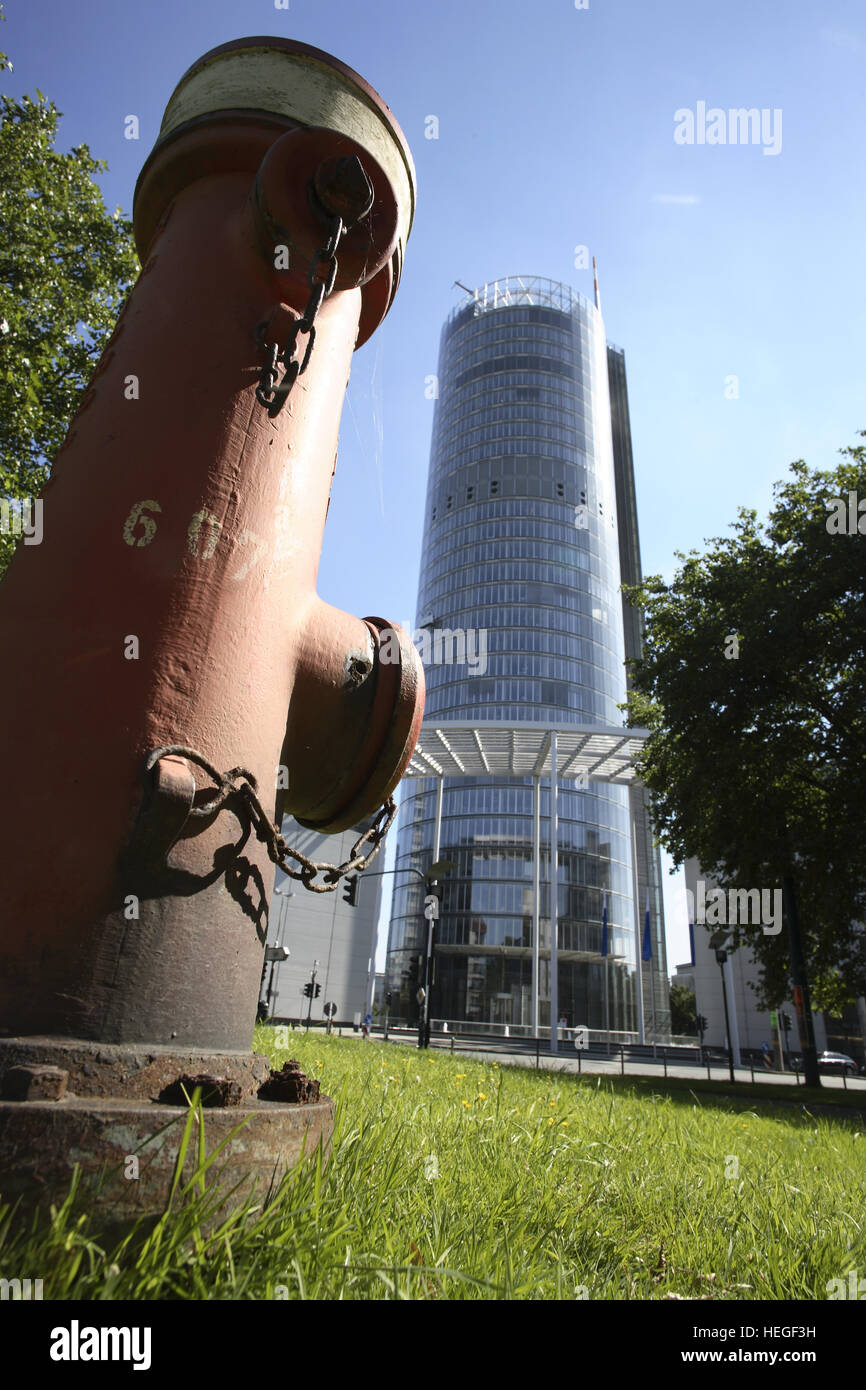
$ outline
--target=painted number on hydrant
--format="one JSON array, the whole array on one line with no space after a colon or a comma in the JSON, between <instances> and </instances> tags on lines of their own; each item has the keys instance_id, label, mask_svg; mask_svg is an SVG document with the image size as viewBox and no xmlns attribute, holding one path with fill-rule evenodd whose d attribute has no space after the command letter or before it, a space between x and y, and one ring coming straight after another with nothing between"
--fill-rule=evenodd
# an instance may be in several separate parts
<instances>
[{"instance_id":1,"label":"painted number on hydrant","mask_svg":"<svg viewBox=\"0 0 866 1390\"><path fill-rule=\"evenodd\" d=\"M189 552L195 558L210 559L214 554L221 529L221 524L213 514L205 510L200 510L193 515L188 528L187 541ZM199 534L205 521L209 527L200 555L198 549L198 542Z\"/></svg>"},{"instance_id":2,"label":"painted number on hydrant","mask_svg":"<svg viewBox=\"0 0 866 1390\"><path fill-rule=\"evenodd\" d=\"M128 545L141 547L149 544L153 539L156 533L157 525L153 517L147 514L146 508L157 512L161 511L161 505L155 500L144 500L134 504L124 524L123 531L123 537ZM142 528L141 535L135 536L136 528L140 524Z\"/></svg>"},{"instance_id":3,"label":"painted number on hydrant","mask_svg":"<svg viewBox=\"0 0 866 1390\"><path fill-rule=\"evenodd\" d=\"M210 560L215 554L222 530L222 523L209 511L202 509L193 514L187 530L187 549L195 559ZM159 513L163 510L157 500L147 499L134 504L124 523L123 539L130 547L146 547L154 540L157 530L157 521L151 513ZM239 567L229 578L239 582L246 578L265 556L266 542L249 529L244 529L233 543L245 552Z\"/></svg>"}]
</instances>

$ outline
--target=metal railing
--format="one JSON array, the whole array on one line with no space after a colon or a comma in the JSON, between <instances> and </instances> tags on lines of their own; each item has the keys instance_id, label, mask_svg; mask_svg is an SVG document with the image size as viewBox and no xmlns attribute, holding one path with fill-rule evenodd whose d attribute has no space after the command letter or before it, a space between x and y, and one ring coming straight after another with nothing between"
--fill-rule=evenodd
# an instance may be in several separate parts
<instances>
[{"instance_id":1,"label":"metal railing","mask_svg":"<svg viewBox=\"0 0 866 1390\"><path fill-rule=\"evenodd\" d=\"M446 326L459 313L474 304L477 314L493 311L497 309L530 305L554 308L567 313L573 312L579 306L588 311L594 311L594 306L589 299L564 282L557 282L545 277L511 275L487 282L468 293L450 313Z\"/></svg>"},{"instance_id":2,"label":"metal railing","mask_svg":"<svg viewBox=\"0 0 866 1390\"><path fill-rule=\"evenodd\" d=\"M452 1052L512 1055L533 1059L538 1069L542 1059L568 1063L577 1062L577 1073L582 1074L584 1061L617 1063L620 1074L643 1075L629 1069L628 1063L659 1064L665 1079L671 1067L689 1068L712 1079L729 1081L729 1059L725 1049L692 1047L681 1044L639 1043L632 1041L607 1043L589 1038L586 1048L576 1048L572 1037L578 1030L564 1027L560 1031L561 1048L556 1052L551 1051L549 1033L541 1037L487 1032L488 1025L482 1025L484 1032L432 1029L429 1047ZM786 1071L756 1067L754 1058L734 1068L741 1074L748 1073L752 1084L766 1082L778 1084L793 1076L796 1087L806 1084L798 1058L792 1058ZM264 1020L270 1026L287 1025L300 1031L321 1029L341 1036L361 1033L351 1020L334 1020L330 1029L327 1020L312 1020L308 1026L305 1018L284 1017ZM370 1032L386 1041L416 1043L417 1025L390 1022L386 1033L382 1019L376 1019ZM841 1069L842 1089L848 1091L850 1077ZM866 1090L866 1079L860 1078L862 1085L852 1088L858 1092ZM832 1079L837 1073L821 1073L824 1080Z\"/></svg>"},{"instance_id":3,"label":"metal railing","mask_svg":"<svg viewBox=\"0 0 866 1390\"><path fill-rule=\"evenodd\" d=\"M618 1064L620 1075L646 1075L631 1068L629 1064L657 1065L666 1079L672 1067L687 1068L709 1080L722 1080L730 1084L729 1058L725 1049L710 1049L668 1044L617 1043L610 1045L591 1041L585 1049L563 1040L563 1046L556 1052L552 1052L549 1037L518 1037L502 1034L455 1032L451 1030L431 1032L430 1048L470 1054L496 1054L534 1059L536 1068L540 1068L542 1060L576 1064L577 1075L582 1074L584 1062ZM790 1084L787 1078L793 1077L796 1088L806 1084L803 1072L796 1062L786 1071L756 1067L754 1059L735 1068L743 1083L747 1072L751 1083ZM414 1041L415 1029L389 1024L388 1039L395 1042ZM849 1090L849 1078L842 1070L842 1089ZM381 1024L374 1024L373 1032L382 1034ZM823 1080L831 1079L834 1074L823 1073ZM866 1091L865 1082L854 1090Z\"/></svg>"}]
</instances>

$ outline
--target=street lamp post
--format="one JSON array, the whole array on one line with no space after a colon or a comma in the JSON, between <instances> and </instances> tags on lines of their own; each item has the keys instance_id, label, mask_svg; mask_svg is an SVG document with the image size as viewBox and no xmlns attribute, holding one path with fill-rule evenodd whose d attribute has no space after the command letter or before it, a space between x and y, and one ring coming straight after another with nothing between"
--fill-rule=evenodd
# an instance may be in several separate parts
<instances>
[{"instance_id":1,"label":"street lamp post","mask_svg":"<svg viewBox=\"0 0 866 1390\"><path fill-rule=\"evenodd\" d=\"M424 962L424 984L419 989L416 997L419 1004L419 1027L418 1048L429 1047L430 1025L429 1003L431 982L431 967L433 956L433 927L438 915L438 902L441 898L441 888L438 884L438 879L450 873L457 865L451 860L436 860L425 873L411 866L365 873L363 878L408 872L416 875L429 889L425 903L425 919L428 924ZM435 915L428 915L431 899L437 900ZM362 880L358 880L359 891Z\"/></svg>"},{"instance_id":2,"label":"street lamp post","mask_svg":"<svg viewBox=\"0 0 866 1390\"><path fill-rule=\"evenodd\" d=\"M419 1047L429 1047L430 1035L430 1006L431 972L433 953L433 936L434 928L439 916L439 905L442 891L438 883L432 882L428 884L429 891L425 899L424 914L427 925L427 931L424 970L423 998L421 1002L421 1014L419 1022Z\"/></svg>"},{"instance_id":3,"label":"street lamp post","mask_svg":"<svg viewBox=\"0 0 866 1390\"><path fill-rule=\"evenodd\" d=\"M727 991L724 967L727 960L727 951L718 947L715 952L716 958L720 967L722 984L725 1025L728 1048L729 1072L731 1082L735 1082L732 1041L730 1029Z\"/></svg>"},{"instance_id":4,"label":"street lamp post","mask_svg":"<svg viewBox=\"0 0 866 1390\"><path fill-rule=\"evenodd\" d=\"M280 919L278 939L276 943L276 948L271 956L271 967L266 994L266 1017L273 1017L272 1002L274 994L274 982L277 965L282 963L288 956L288 950L283 955L287 912L287 899L294 897L294 892L285 893L281 888L275 888L274 894L280 898Z\"/></svg>"},{"instance_id":5,"label":"street lamp post","mask_svg":"<svg viewBox=\"0 0 866 1390\"><path fill-rule=\"evenodd\" d=\"M308 1012L306 1024L306 1028L309 1029L311 1022L311 1017L312 1003L316 993L316 977L319 965L319 960L315 959L313 965L312 973L310 982Z\"/></svg>"}]
</instances>

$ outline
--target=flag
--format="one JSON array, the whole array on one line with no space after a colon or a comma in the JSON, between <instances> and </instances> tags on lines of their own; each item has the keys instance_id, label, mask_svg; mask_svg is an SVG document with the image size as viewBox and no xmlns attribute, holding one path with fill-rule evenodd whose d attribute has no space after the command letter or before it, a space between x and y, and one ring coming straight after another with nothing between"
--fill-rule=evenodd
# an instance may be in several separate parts
<instances>
[{"instance_id":1,"label":"flag","mask_svg":"<svg viewBox=\"0 0 866 1390\"><path fill-rule=\"evenodd\" d=\"M690 956L690 963L693 968L696 964L695 953L694 926L692 923L689 923Z\"/></svg>"},{"instance_id":2,"label":"flag","mask_svg":"<svg viewBox=\"0 0 866 1390\"><path fill-rule=\"evenodd\" d=\"M650 917L649 894L647 890L646 900L645 917L642 950L642 960L646 962L652 960L652 951L650 925Z\"/></svg>"},{"instance_id":3,"label":"flag","mask_svg":"<svg viewBox=\"0 0 866 1390\"><path fill-rule=\"evenodd\" d=\"M605 958L608 954L608 924L607 913L606 886L603 891L602 937L601 938L601 955Z\"/></svg>"}]
</instances>

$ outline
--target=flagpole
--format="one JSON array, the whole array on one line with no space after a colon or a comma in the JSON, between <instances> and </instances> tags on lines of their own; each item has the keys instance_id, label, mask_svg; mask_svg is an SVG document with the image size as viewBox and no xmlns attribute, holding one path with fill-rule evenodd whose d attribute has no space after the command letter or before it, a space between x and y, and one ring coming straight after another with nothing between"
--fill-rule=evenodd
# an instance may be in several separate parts
<instances>
[{"instance_id":1,"label":"flagpole","mask_svg":"<svg viewBox=\"0 0 866 1390\"><path fill-rule=\"evenodd\" d=\"M559 1029L558 975L558 755L557 730L552 730L550 740L551 773L550 780L550 918L551 925L550 966L551 1052L555 1055L558 1051Z\"/></svg>"},{"instance_id":2,"label":"flagpole","mask_svg":"<svg viewBox=\"0 0 866 1390\"><path fill-rule=\"evenodd\" d=\"M532 989L531 1012L532 1036L537 1039L539 1035L539 982L540 960L540 779L536 774L534 779L533 824L533 915L532 938Z\"/></svg>"},{"instance_id":3,"label":"flagpole","mask_svg":"<svg viewBox=\"0 0 866 1390\"><path fill-rule=\"evenodd\" d=\"M650 943L650 979L652 1006L653 1050L653 1057L656 1058L657 1033L656 1028L656 1001L654 983L654 954L652 950L650 926L650 915L649 886L647 886L646 895L646 919L647 933Z\"/></svg>"},{"instance_id":4,"label":"flagpole","mask_svg":"<svg viewBox=\"0 0 866 1390\"><path fill-rule=\"evenodd\" d=\"M605 1014L605 1028L607 1036L607 1047L608 1055L610 1055L611 1045L609 1019L609 971L608 958L606 955L605 960L605 987L604 992Z\"/></svg>"},{"instance_id":5,"label":"flagpole","mask_svg":"<svg viewBox=\"0 0 866 1390\"><path fill-rule=\"evenodd\" d=\"M639 1044L643 1045L645 1041L645 1030L643 984L643 967L641 941L638 872L637 861L636 822L632 819L633 902L636 948L636 964L635 979Z\"/></svg>"},{"instance_id":6,"label":"flagpole","mask_svg":"<svg viewBox=\"0 0 866 1390\"><path fill-rule=\"evenodd\" d=\"M606 1036L608 1056L610 1054L609 998L609 978L607 920L607 908L606 885L603 892L602 935L602 951L604 959L604 1024Z\"/></svg>"}]
</instances>

